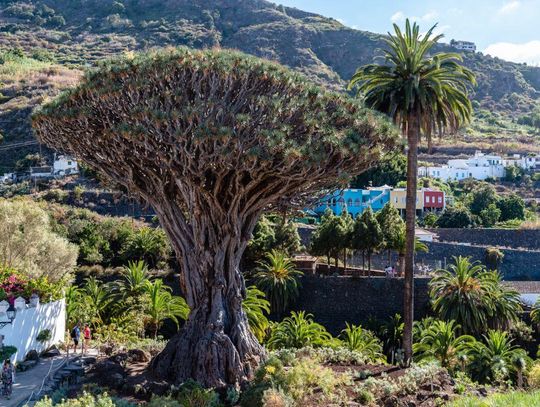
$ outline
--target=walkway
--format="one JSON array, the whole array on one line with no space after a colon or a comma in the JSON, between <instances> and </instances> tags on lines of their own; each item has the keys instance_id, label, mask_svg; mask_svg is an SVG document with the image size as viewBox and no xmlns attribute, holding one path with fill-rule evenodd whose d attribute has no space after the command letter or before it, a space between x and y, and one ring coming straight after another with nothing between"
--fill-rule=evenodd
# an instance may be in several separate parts
<instances>
[{"instance_id":1,"label":"walkway","mask_svg":"<svg viewBox=\"0 0 540 407\"><path fill-rule=\"evenodd\" d=\"M39 392L43 382L49 372L55 372L59 367L63 365L66 360L66 355L62 355L45 359L40 359L37 366L27 371L16 373L15 382L13 388L13 393L12 398L8 400L0 396L0 407L22 407L31 396L33 392L35 393ZM80 354L74 355L70 354L69 359L72 360L81 355ZM96 351L90 350L89 354L93 356L97 355ZM29 403L29 405L33 405L35 403Z\"/></svg>"}]
</instances>

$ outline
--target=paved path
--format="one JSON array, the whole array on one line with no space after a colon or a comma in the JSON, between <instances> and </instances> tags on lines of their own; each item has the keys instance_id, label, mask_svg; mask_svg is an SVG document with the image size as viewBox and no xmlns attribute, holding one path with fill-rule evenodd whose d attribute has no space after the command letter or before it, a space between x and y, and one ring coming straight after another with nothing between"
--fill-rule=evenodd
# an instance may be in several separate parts
<instances>
[{"instance_id":1,"label":"paved path","mask_svg":"<svg viewBox=\"0 0 540 407\"><path fill-rule=\"evenodd\" d=\"M8 400L0 396L0 407L17 407L21 406L29 399L33 392L38 392L42 385L44 378L51 372L53 372L59 368L65 362L66 356L65 354L59 356L40 360L37 366L25 372L16 373L15 382L14 382L12 398ZM75 355L71 354L69 356L70 360L81 355L79 353ZM95 356L98 352L90 350L89 354ZM33 403L28 404L33 405Z\"/></svg>"}]
</instances>

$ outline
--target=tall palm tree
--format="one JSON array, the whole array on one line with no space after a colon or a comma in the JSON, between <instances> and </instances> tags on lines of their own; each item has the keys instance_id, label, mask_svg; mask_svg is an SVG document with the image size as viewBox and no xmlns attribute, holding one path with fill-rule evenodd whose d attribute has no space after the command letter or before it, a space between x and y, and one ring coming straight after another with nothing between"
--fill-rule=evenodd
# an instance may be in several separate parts
<instances>
[{"instance_id":1,"label":"tall palm tree","mask_svg":"<svg viewBox=\"0 0 540 407\"><path fill-rule=\"evenodd\" d=\"M394 23L394 32L385 39L388 49L384 51L385 65L370 64L359 68L352 78L349 87L357 86L364 99L367 106L388 114L407 138L408 146L406 218L407 243L405 261L404 308L404 344L406 363L412 359L413 296L414 235L416 218L416 199L418 158L417 151L421 133L430 141L433 130L454 132L464 123L469 122L472 112L472 105L467 95L467 86L475 83L474 74L460 65L461 55L454 53L439 53L432 55L434 46L443 36L434 34L435 25L425 34L420 34L420 28L416 23L412 24L407 19L404 32Z\"/></svg>"},{"instance_id":2,"label":"tall palm tree","mask_svg":"<svg viewBox=\"0 0 540 407\"><path fill-rule=\"evenodd\" d=\"M274 250L266 255L266 260L258 263L260 267L258 272L254 276L254 280L257 287L264 293L270 302L272 311L278 313L282 313L287 307L299 294L299 283L298 279L303 273L295 269L295 266L286 253Z\"/></svg>"}]
</instances>

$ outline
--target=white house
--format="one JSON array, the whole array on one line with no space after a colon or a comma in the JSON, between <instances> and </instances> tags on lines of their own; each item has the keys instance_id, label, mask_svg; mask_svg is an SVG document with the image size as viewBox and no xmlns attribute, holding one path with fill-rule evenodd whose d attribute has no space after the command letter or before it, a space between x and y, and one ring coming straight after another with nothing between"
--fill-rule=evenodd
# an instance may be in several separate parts
<instances>
[{"instance_id":1,"label":"white house","mask_svg":"<svg viewBox=\"0 0 540 407\"><path fill-rule=\"evenodd\" d=\"M4 173L3 176L0 176L0 184L4 184L14 182L16 178L14 173Z\"/></svg>"},{"instance_id":2,"label":"white house","mask_svg":"<svg viewBox=\"0 0 540 407\"><path fill-rule=\"evenodd\" d=\"M480 180L484 180L488 178L502 178L505 174L505 167L503 163L503 159L499 156L495 155L488 155L484 154L480 151L476 151L473 157L466 159L457 159L449 160L447 165L424 167L419 167L418 172L419 176L437 178L445 181L452 180L463 180L468 178L472 178Z\"/></svg>"},{"instance_id":3,"label":"white house","mask_svg":"<svg viewBox=\"0 0 540 407\"><path fill-rule=\"evenodd\" d=\"M540 155L532 156L522 156L518 154L514 154L512 157L503 160L504 167L516 166L523 169L527 171L532 171L536 170L539 165L540 167Z\"/></svg>"},{"instance_id":4,"label":"white house","mask_svg":"<svg viewBox=\"0 0 540 407\"><path fill-rule=\"evenodd\" d=\"M451 40L450 45L455 48L461 50L465 51L474 52L476 51L476 46L474 42L465 41L457 40Z\"/></svg>"},{"instance_id":5,"label":"white house","mask_svg":"<svg viewBox=\"0 0 540 407\"><path fill-rule=\"evenodd\" d=\"M53 165L53 174L56 176L63 176L72 174L76 174L79 172L78 165L77 161L67 156L61 155L57 157L56 156Z\"/></svg>"},{"instance_id":6,"label":"white house","mask_svg":"<svg viewBox=\"0 0 540 407\"><path fill-rule=\"evenodd\" d=\"M52 178L53 174L52 171L52 167L48 166L43 166L39 167L30 167L30 177L34 179L35 178Z\"/></svg>"}]
</instances>

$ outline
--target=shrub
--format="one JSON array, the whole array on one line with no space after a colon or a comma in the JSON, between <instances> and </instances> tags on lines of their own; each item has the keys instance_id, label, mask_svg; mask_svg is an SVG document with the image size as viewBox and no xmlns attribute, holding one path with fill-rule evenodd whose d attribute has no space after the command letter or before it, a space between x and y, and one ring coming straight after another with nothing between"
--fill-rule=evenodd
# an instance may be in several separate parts
<instances>
[{"instance_id":1,"label":"shrub","mask_svg":"<svg viewBox=\"0 0 540 407\"><path fill-rule=\"evenodd\" d=\"M254 280L257 287L265 294L271 305L271 309L275 312L280 313L284 311L290 303L298 297L299 293L299 283L298 279L303 273L295 269L295 265L285 252L274 251L267 253L265 261L259 262L259 270L254 276Z\"/></svg>"},{"instance_id":2,"label":"shrub","mask_svg":"<svg viewBox=\"0 0 540 407\"><path fill-rule=\"evenodd\" d=\"M527 373L527 378L529 386L534 389L539 389L540 387L540 362L535 362Z\"/></svg>"},{"instance_id":3,"label":"shrub","mask_svg":"<svg viewBox=\"0 0 540 407\"><path fill-rule=\"evenodd\" d=\"M315 389L321 392L326 398L330 398L338 392L338 387L343 384L347 380L345 376L337 376L332 370L309 358L302 358L287 372L285 380L285 386L289 394L297 401L301 400L312 394Z\"/></svg>"},{"instance_id":4,"label":"shrub","mask_svg":"<svg viewBox=\"0 0 540 407\"><path fill-rule=\"evenodd\" d=\"M350 350L359 352L367 357L373 362L382 361L384 360L382 343L371 331L364 329L360 326L350 325L347 323L345 328L341 333L340 338L343 345Z\"/></svg>"},{"instance_id":5,"label":"shrub","mask_svg":"<svg viewBox=\"0 0 540 407\"><path fill-rule=\"evenodd\" d=\"M10 346L4 345L4 346L0 348L0 361L3 361L9 358L14 354L17 352L17 348L14 346Z\"/></svg>"},{"instance_id":6,"label":"shrub","mask_svg":"<svg viewBox=\"0 0 540 407\"><path fill-rule=\"evenodd\" d=\"M171 391L171 396L179 402L180 406L201 407L217 407L221 406L218 394L212 389L205 389L198 383L192 380L189 380L177 388Z\"/></svg>"},{"instance_id":7,"label":"shrub","mask_svg":"<svg viewBox=\"0 0 540 407\"><path fill-rule=\"evenodd\" d=\"M63 400L58 403L54 403L51 399L46 396L43 400L39 401L35 404L35 407L111 407L135 407L135 405L124 400L112 398L106 393L98 395L93 395L84 391L83 395L75 399L71 399Z\"/></svg>"},{"instance_id":8,"label":"shrub","mask_svg":"<svg viewBox=\"0 0 540 407\"><path fill-rule=\"evenodd\" d=\"M259 290L254 286L251 286L247 288L246 300L245 298L242 305L247 317L250 328L253 333L261 343L265 338L270 325L267 315L270 313L270 303L266 300L263 292Z\"/></svg>"},{"instance_id":9,"label":"shrub","mask_svg":"<svg viewBox=\"0 0 540 407\"><path fill-rule=\"evenodd\" d=\"M50 340L52 336L51 332L49 329L45 329L45 330L40 331L36 338L37 341L42 342L46 342Z\"/></svg>"},{"instance_id":10,"label":"shrub","mask_svg":"<svg viewBox=\"0 0 540 407\"><path fill-rule=\"evenodd\" d=\"M491 330L484 337L482 342L478 341L471 349L471 356L472 360L471 369L473 378L481 382L501 382L510 379L515 379L520 373L514 360L518 359L529 360L524 350L514 345L512 340L506 332Z\"/></svg>"},{"instance_id":11,"label":"shrub","mask_svg":"<svg viewBox=\"0 0 540 407\"><path fill-rule=\"evenodd\" d=\"M307 346L321 347L325 345L331 341L332 337L323 326L313 321L313 315L307 314L303 311L297 312L292 311L291 316L284 319L273 327L268 343L269 349L288 348L301 348Z\"/></svg>"},{"instance_id":12,"label":"shrub","mask_svg":"<svg viewBox=\"0 0 540 407\"><path fill-rule=\"evenodd\" d=\"M278 388L273 388L273 387L264 391L262 399L262 403L264 407L294 407L294 400L282 390Z\"/></svg>"},{"instance_id":13,"label":"shrub","mask_svg":"<svg viewBox=\"0 0 540 407\"><path fill-rule=\"evenodd\" d=\"M457 331L460 327L453 321L448 322L440 321L435 321L421 333L419 341L413 345L416 360L426 360L434 359L441 363L442 366L449 369L454 369L460 360L460 355L467 355L471 348L476 342L474 337L466 335L458 336Z\"/></svg>"}]
</instances>

